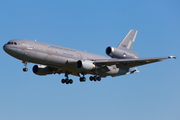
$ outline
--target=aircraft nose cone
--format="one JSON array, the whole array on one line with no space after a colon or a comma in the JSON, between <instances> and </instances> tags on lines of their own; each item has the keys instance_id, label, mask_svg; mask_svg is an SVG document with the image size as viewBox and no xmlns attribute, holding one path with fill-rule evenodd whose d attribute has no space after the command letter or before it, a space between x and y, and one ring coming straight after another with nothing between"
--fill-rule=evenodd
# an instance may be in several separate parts
<instances>
[{"instance_id":1,"label":"aircraft nose cone","mask_svg":"<svg viewBox=\"0 0 180 120\"><path fill-rule=\"evenodd\" d=\"M6 43L3 47L4 51L6 51L7 50Z\"/></svg>"},{"instance_id":2,"label":"aircraft nose cone","mask_svg":"<svg viewBox=\"0 0 180 120\"><path fill-rule=\"evenodd\" d=\"M9 54L9 52L10 54L12 50L11 49L9 45L5 44L3 47L4 51Z\"/></svg>"}]
</instances>

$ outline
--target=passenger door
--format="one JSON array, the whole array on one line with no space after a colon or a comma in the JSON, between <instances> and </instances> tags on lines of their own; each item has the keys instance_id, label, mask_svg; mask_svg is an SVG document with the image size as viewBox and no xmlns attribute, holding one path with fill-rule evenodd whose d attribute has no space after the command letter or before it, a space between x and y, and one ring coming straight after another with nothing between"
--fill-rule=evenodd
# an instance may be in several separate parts
<instances>
[{"instance_id":1,"label":"passenger door","mask_svg":"<svg viewBox=\"0 0 180 120\"><path fill-rule=\"evenodd\" d=\"M26 50L27 49L27 45L24 43L22 43L22 50Z\"/></svg>"}]
</instances>

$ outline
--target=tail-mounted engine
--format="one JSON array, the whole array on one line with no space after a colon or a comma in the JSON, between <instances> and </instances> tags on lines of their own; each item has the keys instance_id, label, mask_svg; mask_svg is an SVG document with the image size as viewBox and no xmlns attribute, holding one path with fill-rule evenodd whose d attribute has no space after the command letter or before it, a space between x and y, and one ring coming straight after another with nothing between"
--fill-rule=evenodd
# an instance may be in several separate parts
<instances>
[{"instance_id":1,"label":"tail-mounted engine","mask_svg":"<svg viewBox=\"0 0 180 120\"><path fill-rule=\"evenodd\" d=\"M42 65L34 65L32 71L33 69L34 74L39 75L43 75L52 74L53 72L53 71L49 69L49 67Z\"/></svg>"},{"instance_id":2,"label":"tail-mounted engine","mask_svg":"<svg viewBox=\"0 0 180 120\"><path fill-rule=\"evenodd\" d=\"M138 53L135 52L130 50L126 50L118 48L111 47L107 47L106 50L106 54L111 57L114 58L128 59L137 58L138 57Z\"/></svg>"}]
</instances>

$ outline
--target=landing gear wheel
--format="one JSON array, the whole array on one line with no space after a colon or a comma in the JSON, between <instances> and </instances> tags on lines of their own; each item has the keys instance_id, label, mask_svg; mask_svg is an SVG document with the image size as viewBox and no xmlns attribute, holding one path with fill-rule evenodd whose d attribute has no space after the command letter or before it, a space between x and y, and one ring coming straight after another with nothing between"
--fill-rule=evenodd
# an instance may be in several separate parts
<instances>
[{"instance_id":1,"label":"landing gear wheel","mask_svg":"<svg viewBox=\"0 0 180 120\"><path fill-rule=\"evenodd\" d=\"M97 80L100 81L101 81L101 77L97 77Z\"/></svg>"},{"instance_id":2,"label":"landing gear wheel","mask_svg":"<svg viewBox=\"0 0 180 120\"><path fill-rule=\"evenodd\" d=\"M28 68L23 68L23 71L26 72L28 71Z\"/></svg>"},{"instance_id":3,"label":"landing gear wheel","mask_svg":"<svg viewBox=\"0 0 180 120\"><path fill-rule=\"evenodd\" d=\"M68 83L69 85L69 80L68 79L65 80L67 85Z\"/></svg>"},{"instance_id":4,"label":"landing gear wheel","mask_svg":"<svg viewBox=\"0 0 180 120\"><path fill-rule=\"evenodd\" d=\"M84 77L80 77L80 82L85 82L86 80L86 78Z\"/></svg>"},{"instance_id":5,"label":"landing gear wheel","mask_svg":"<svg viewBox=\"0 0 180 120\"><path fill-rule=\"evenodd\" d=\"M79 82L83 82L83 78L81 76L79 80L81 81Z\"/></svg>"},{"instance_id":6,"label":"landing gear wheel","mask_svg":"<svg viewBox=\"0 0 180 120\"><path fill-rule=\"evenodd\" d=\"M64 85L65 81L63 78L61 81Z\"/></svg>"},{"instance_id":7,"label":"landing gear wheel","mask_svg":"<svg viewBox=\"0 0 180 120\"><path fill-rule=\"evenodd\" d=\"M72 84L73 82L72 78L71 80L70 78L69 83Z\"/></svg>"},{"instance_id":8,"label":"landing gear wheel","mask_svg":"<svg viewBox=\"0 0 180 120\"><path fill-rule=\"evenodd\" d=\"M97 81L97 76L94 76L94 81Z\"/></svg>"},{"instance_id":9,"label":"landing gear wheel","mask_svg":"<svg viewBox=\"0 0 180 120\"><path fill-rule=\"evenodd\" d=\"M86 78L84 77L82 77L84 83L86 80Z\"/></svg>"},{"instance_id":10,"label":"landing gear wheel","mask_svg":"<svg viewBox=\"0 0 180 120\"><path fill-rule=\"evenodd\" d=\"M93 76L90 76L89 80L90 78L90 81L92 81L94 80Z\"/></svg>"}]
</instances>

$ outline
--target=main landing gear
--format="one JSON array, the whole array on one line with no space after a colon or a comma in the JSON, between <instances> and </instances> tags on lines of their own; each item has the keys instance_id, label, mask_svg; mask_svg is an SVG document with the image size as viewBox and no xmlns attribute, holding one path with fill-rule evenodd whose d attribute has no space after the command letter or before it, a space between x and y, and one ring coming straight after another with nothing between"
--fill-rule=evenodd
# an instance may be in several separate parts
<instances>
[{"instance_id":1,"label":"main landing gear","mask_svg":"<svg viewBox=\"0 0 180 120\"><path fill-rule=\"evenodd\" d=\"M97 76L91 76L89 77L90 81L101 81L101 77Z\"/></svg>"},{"instance_id":2,"label":"main landing gear","mask_svg":"<svg viewBox=\"0 0 180 120\"><path fill-rule=\"evenodd\" d=\"M89 77L90 81L101 81L101 77L97 76L91 76ZM83 77L80 77L80 82L85 82L86 80L86 79L83 74Z\"/></svg>"},{"instance_id":3,"label":"main landing gear","mask_svg":"<svg viewBox=\"0 0 180 120\"><path fill-rule=\"evenodd\" d=\"M67 79L62 79L61 81L64 85L64 83L68 84L72 84L73 82L73 80L71 79L65 78Z\"/></svg>"},{"instance_id":4,"label":"main landing gear","mask_svg":"<svg viewBox=\"0 0 180 120\"><path fill-rule=\"evenodd\" d=\"M61 81L64 85L64 83L68 84L72 84L73 82L73 80L68 78L68 74L65 74L66 79L62 79Z\"/></svg>"},{"instance_id":5,"label":"main landing gear","mask_svg":"<svg viewBox=\"0 0 180 120\"><path fill-rule=\"evenodd\" d=\"M70 78L69 80L68 73L65 73L65 77L67 78L61 80L62 83L64 84L64 83L68 84L72 84L73 82L72 78L71 80ZM90 81L101 81L101 77L100 77L96 75L95 76L91 76L89 77ZM86 77L84 77L84 74L82 74L83 76L79 78L80 82L85 82L86 81ZM80 75L79 74L79 76L80 76Z\"/></svg>"},{"instance_id":6,"label":"main landing gear","mask_svg":"<svg viewBox=\"0 0 180 120\"><path fill-rule=\"evenodd\" d=\"M85 82L86 80L86 76L85 78L83 73L83 77L80 77L79 81L80 79L80 82Z\"/></svg>"},{"instance_id":7,"label":"main landing gear","mask_svg":"<svg viewBox=\"0 0 180 120\"><path fill-rule=\"evenodd\" d=\"M86 80L86 78L84 77L80 77L79 81L80 79L80 82L85 82Z\"/></svg>"},{"instance_id":8,"label":"main landing gear","mask_svg":"<svg viewBox=\"0 0 180 120\"><path fill-rule=\"evenodd\" d=\"M28 71L27 64L27 62L25 61L21 62L24 63L25 67L24 69L23 67L23 71L26 72Z\"/></svg>"}]
</instances>

